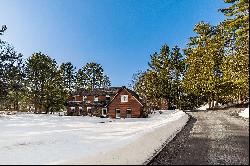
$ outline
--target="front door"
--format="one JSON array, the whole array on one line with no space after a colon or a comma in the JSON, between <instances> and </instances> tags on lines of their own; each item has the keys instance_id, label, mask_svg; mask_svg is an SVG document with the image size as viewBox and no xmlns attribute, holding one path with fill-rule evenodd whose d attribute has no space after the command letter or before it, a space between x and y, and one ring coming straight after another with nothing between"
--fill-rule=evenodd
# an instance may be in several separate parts
<instances>
[{"instance_id":1,"label":"front door","mask_svg":"<svg viewBox=\"0 0 250 166\"><path fill-rule=\"evenodd\" d=\"M120 118L120 109L116 109L116 118Z\"/></svg>"},{"instance_id":2,"label":"front door","mask_svg":"<svg viewBox=\"0 0 250 166\"><path fill-rule=\"evenodd\" d=\"M126 116L127 118L131 118L132 116L132 110L131 109L127 109L126 112Z\"/></svg>"},{"instance_id":3,"label":"front door","mask_svg":"<svg viewBox=\"0 0 250 166\"><path fill-rule=\"evenodd\" d=\"M102 108L102 116L105 116L106 118L107 112L107 108Z\"/></svg>"}]
</instances>

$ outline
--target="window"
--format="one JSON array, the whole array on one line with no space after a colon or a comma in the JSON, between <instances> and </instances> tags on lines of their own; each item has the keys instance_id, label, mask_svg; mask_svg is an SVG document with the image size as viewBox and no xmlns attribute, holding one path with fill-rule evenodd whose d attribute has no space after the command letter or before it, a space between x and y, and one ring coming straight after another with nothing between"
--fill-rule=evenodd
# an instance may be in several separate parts
<instances>
[{"instance_id":1,"label":"window","mask_svg":"<svg viewBox=\"0 0 250 166\"><path fill-rule=\"evenodd\" d=\"M121 102L128 102L128 95L121 95Z\"/></svg>"},{"instance_id":2,"label":"window","mask_svg":"<svg viewBox=\"0 0 250 166\"><path fill-rule=\"evenodd\" d=\"M126 116L127 118L131 118L132 116L132 111L129 107L126 111Z\"/></svg>"},{"instance_id":3,"label":"window","mask_svg":"<svg viewBox=\"0 0 250 166\"><path fill-rule=\"evenodd\" d=\"M105 116L107 115L107 108L102 108L102 115Z\"/></svg>"},{"instance_id":4,"label":"window","mask_svg":"<svg viewBox=\"0 0 250 166\"><path fill-rule=\"evenodd\" d=\"M83 101L86 101L87 97L88 96L83 96Z\"/></svg>"},{"instance_id":5,"label":"window","mask_svg":"<svg viewBox=\"0 0 250 166\"><path fill-rule=\"evenodd\" d=\"M120 109L116 109L115 111L116 115L116 118L120 118Z\"/></svg>"},{"instance_id":6,"label":"window","mask_svg":"<svg viewBox=\"0 0 250 166\"><path fill-rule=\"evenodd\" d=\"M98 102L98 96L95 96L94 99L95 102Z\"/></svg>"},{"instance_id":7,"label":"window","mask_svg":"<svg viewBox=\"0 0 250 166\"><path fill-rule=\"evenodd\" d=\"M83 112L83 108L81 107L79 107L78 115L81 115Z\"/></svg>"},{"instance_id":8,"label":"window","mask_svg":"<svg viewBox=\"0 0 250 166\"><path fill-rule=\"evenodd\" d=\"M87 112L90 113L91 113L91 109L93 109L91 107L87 107Z\"/></svg>"},{"instance_id":9,"label":"window","mask_svg":"<svg viewBox=\"0 0 250 166\"><path fill-rule=\"evenodd\" d=\"M106 95L106 100L110 100L110 96L108 95Z\"/></svg>"}]
</instances>

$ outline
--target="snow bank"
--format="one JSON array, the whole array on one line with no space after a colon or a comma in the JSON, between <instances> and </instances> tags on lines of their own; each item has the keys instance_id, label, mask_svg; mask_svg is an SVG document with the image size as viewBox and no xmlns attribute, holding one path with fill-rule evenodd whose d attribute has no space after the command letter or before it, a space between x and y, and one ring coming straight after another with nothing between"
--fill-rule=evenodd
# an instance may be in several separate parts
<instances>
[{"instance_id":1,"label":"snow bank","mask_svg":"<svg viewBox=\"0 0 250 166\"><path fill-rule=\"evenodd\" d=\"M245 118L249 118L249 107L239 113L239 116L241 116Z\"/></svg>"},{"instance_id":2,"label":"snow bank","mask_svg":"<svg viewBox=\"0 0 250 166\"><path fill-rule=\"evenodd\" d=\"M208 103L203 105L200 107L196 109L198 110L205 110L209 108L209 104Z\"/></svg>"},{"instance_id":3,"label":"snow bank","mask_svg":"<svg viewBox=\"0 0 250 166\"><path fill-rule=\"evenodd\" d=\"M203 105L200 107L196 109L198 110L207 110L209 108L209 104L207 103ZM218 105L220 108L222 106L219 102ZM217 101L214 101L214 105L216 102Z\"/></svg>"},{"instance_id":4,"label":"snow bank","mask_svg":"<svg viewBox=\"0 0 250 166\"><path fill-rule=\"evenodd\" d=\"M105 119L93 117L75 117L48 115L36 115L32 114L7 116L0 118L0 164L142 164L151 157L155 150L159 149L166 140L171 140L182 128L186 123L188 119L188 115L181 111L169 110L162 113L157 112L146 119Z\"/></svg>"}]
</instances>

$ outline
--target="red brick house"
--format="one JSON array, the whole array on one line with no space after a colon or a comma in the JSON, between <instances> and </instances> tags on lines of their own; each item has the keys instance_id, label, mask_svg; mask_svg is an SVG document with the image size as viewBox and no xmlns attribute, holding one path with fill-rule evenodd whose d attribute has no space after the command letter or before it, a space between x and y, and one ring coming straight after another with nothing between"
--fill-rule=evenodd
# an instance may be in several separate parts
<instances>
[{"instance_id":1,"label":"red brick house","mask_svg":"<svg viewBox=\"0 0 250 166\"><path fill-rule=\"evenodd\" d=\"M91 91L83 89L81 89L76 92L69 97L67 103L67 115L75 116L86 115L101 116L106 117L107 113L107 109L106 106L113 98L117 93L120 88L121 87L109 87L111 88L102 89L104 88L95 89Z\"/></svg>"},{"instance_id":2,"label":"red brick house","mask_svg":"<svg viewBox=\"0 0 250 166\"><path fill-rule=\"evenodd\" d=\"M119 89L119 90L112 100L106 105L108 112L108 117L113 118L137 118L142 117L143 111L144 106L140 100L139 96L133 91L130 90L125 87L123 87Z\"/></svg>"}]
</instances>

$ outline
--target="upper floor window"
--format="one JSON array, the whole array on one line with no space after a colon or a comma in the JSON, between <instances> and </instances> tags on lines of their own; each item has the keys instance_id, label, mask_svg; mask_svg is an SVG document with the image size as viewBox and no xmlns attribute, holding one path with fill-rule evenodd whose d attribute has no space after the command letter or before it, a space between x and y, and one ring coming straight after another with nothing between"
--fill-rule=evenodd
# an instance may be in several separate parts
<instances>
[{"instance_id":1,"label":"upper floor window","mask_svg":"<svg viewBox=\"0 0 250 166\"><path fill-rule=\"evenodd\" d=\"M128 95L121 95L121 102L128 102Z\"/></svg>"},{"instance_id":2,"label":"upper floor window","mask_svg":"<svg viewBox=\"0 0 250 166\"><path fill-rule=\"evenodd\" d=\"M87 96L83 96L83 101L86 101L87 100Z\"/></svg>"},{"instance_id":3,"label":"upper floor window","mask_svg":"<svg viewBox=\"0 0 250 166\"><path fill-rule=\"evenodd\" d=\"M108 95L106 95L106 100L110 100L110 96Z\"/></svg>"},{"instance_id":4,"label":"upper floor window","mask_svg":"<svg viewBox=\"0 0 250 166\"><path fill-rule=\"evenodd\" d=\"M95 102L98 102L98 96L95 96L94 99Z\"/></svg>"}]
</instances>

